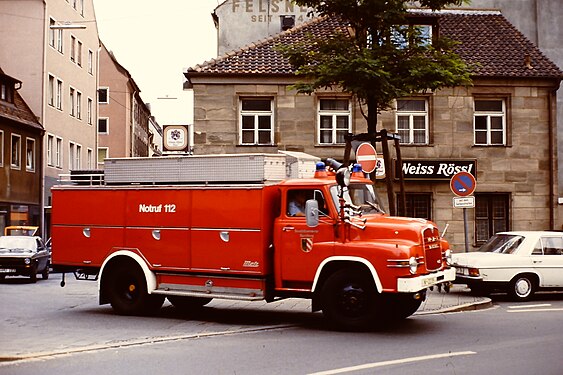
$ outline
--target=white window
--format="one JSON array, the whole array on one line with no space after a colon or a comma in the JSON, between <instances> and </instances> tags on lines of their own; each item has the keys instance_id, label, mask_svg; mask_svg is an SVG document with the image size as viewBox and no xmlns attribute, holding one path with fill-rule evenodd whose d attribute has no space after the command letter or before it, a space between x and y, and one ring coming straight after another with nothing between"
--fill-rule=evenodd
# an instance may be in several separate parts
<instances>
[{"instance_id":1,"label":"white window","mask_svg":"<svg viewBox=\"0 0 563 375\"><path fill-rule=\"evenodd\" d=\"M75 164L74 166L75 160L75 145L73 142L69 142L69 162L68 166L69 170L74 170L75 168Z\"/></svg>"},{"instance_id":2,"label":"white window","mask_svg":"<svg viewBox=\"0 0 563 375\"><path fill-rule=\"evenodd\" d=\"M55 158L55 164L57 168L62 168L62 160L63 154L62 156L63 148L63 142L62 138L57 137L56 139Z\"/></svg>"},{"instance_id":3,"label":"white window","mask_svg":"<svg viewBox=\"0 0 563 375\"><path fill-rule=\"evenodd\" d=\"M26 138L26 171L33 172L35 171L35 139L30 138Z\"/></svg>"},{"instance_id":4,"label":"white window","mask_svg":"<svg viewBox=\"0 0 563 375\"><path fill-rule=\"evenodd\" d=\"M76 40L75 36L71 35L70 48L70 60L73 62L75 62L76 46Z\"/></svg>"},{"instance_id":5,"label":"white window","mask_svg":"<svg viewBox=\"0 0 563 375\"><path fill-rule=\"evenodd\" d=\"M400 143L403 144L429 144L428 119L428 105L426 99L400 99L396 101L397 106L396 117L396 129L401 138Z\"/></svg>"},{"instance_id":6,"label":"white window","mask_svg":"<svg viewBox=\"0 0 563 375\"><path fill-rule=\"evenodd\" d=\"M57 80L56 86L55 99L55 105L57 109L62 110L62 99L63 87L63 83L61 80Z\"/></svg>"},{"instance_id":7,"label":"white window","mask_svg":"<svg viewBox=\"0 0 563 375\"><path fill-rule=\"evenodd\" d=\"M497 145L506 145L506 110L505 101L501 99L475 99L474 102L475 107L474 118L474 144L482 146Z\"/></svg>"},{"instance_id":8,"label":"white window","mask_svg":"<svg viewBox=\"0 0 563 375\"><path fill-rule=\"evenodd\" d=\"M82 66L82 47L83 45L81 41L77 41L76 60L76 62L78 66Z\"/></svg>"},{"instance_id":9,"label":"white window","mask_svg":"<svg viewBox=\"0 0 563 375\"><path fill-rule=\"evenodd\" d=\"M57 50L61 53L63 53L63 29L56 29L56 36Z\"/></svg>"},{"instance_id":10,"label":"white window","mask_svg":"<svg viewBox=\"0 0 563 375\"><path fill-rule=\"evenodd\" d=\"M244 145L273 145L273 102L272 98L256 98L240 98L239 138L239 144Z\"/></svg>"},{"instance_id":11,"label":"white window","mask_svg":"<svg viewBox=\"0 0 563 375\"><path fill-rule=\"evenodd\" d=\"M82 146L77 144L76 146L75 159L74 165L75 169L81 169L82 167L82 160L81 156L82 150Z\"/></svg>"},{"instance_id":12,"label":"white window","mask_svg":"<svg viewBox=\"0 0 563 375\"><path fill-rule=\"evenodd\" d=\"M350 101L348 98L334 99L329 99L321 98L318 102L318 116L317 121L318 125L317 130L317 144L326 145L345 144L345 135L351 132L351 118Z\"/></svg>"},{"instance_id":13,"label":"white window","mask_svg":"<svg viewBox=\"0 0 563 375\"><path fill-rule=\"evenodd\" d=\"M91 170L92 169L94 168L93 163L93 150L89 148L87 150L87 169Z\"/></svg>"},{"instance_id":14,"label":"white window","mask_svg":"<svg viewBox=\"0 0 563 375\"><path fill-rule=\"evenodd\" d=\"M93 61L94 57L92 50L89 50L88 53L88 72L89 74L93 74Z\"/></svg>"},{"instance_id":15,"label":"white window","mask_svg":"<svg viewBox=\"0 0 563 375\"><path fill-rule=\"evenodd\" d=\"M105 147L100 147L98 148L97 157L97 161L99 166L103 166L104 162L105 159L109 157L109 148Z\"/></svg>"},{"instance_id":16,"label":"white window","mask_svg":"<svg viewBox=\"0 0 563 375\"><path fill-rule=\"evenodd\" d=\"M74 88L70 88L69 98L70 102L70 115L74 117L75 115L75 90Z\"/></svg>"},{"instance_id":17,"label":"white window","mask_svg":"<svg viewBox=\"0 0 563 375\"><path fill-rule=\"evenodd\" d=\"M20 135L12 134L11 137L11 160L10 164L13 169L20 169L21 167L21 137Z\"/></svg>"},{"instance_id":18,"label":"white window","mask_svg":"<svg viewBox=\"0 0 563 375\"><path fill-rule=\"evenodd\" d=\"M98 134L109 134L109 118L98 118Z\"/></svg>"},{"instance_id":19,"label":"white window","mask_svg":"<svg viewBox=\"0 0 563 375\"><path fill-rule=\"evenodd\" d=\"M56 41L55 34L55 29L54 29L50 27L49 30L49 45L54 48L55 48L55 39ZM54 26L56 24L55 20L51 18L50 21L50 26Z\"/></svg>"},{"instance_id":20,"label":"white window","mask_svg":"<svg viewBox=\"0 0 563 375\"><path fill-rule=\"evenodd\" d=\"M109 88L105 87L102 87L98 89L98 103L103 104L108 104L109 102Z\"/></svg>"},{"instance_id":21,"label":"white window","mask_svg":"<svg viewBox=\"0 0 563 375\"><path fill-rule=\"evenodd\" d=\"M82 93L77 91L76 94L76 115L77 119L82 119Z\"/></svg>"},{"instance_id":22,"label":"white window","mask_svg":"<svg viewBox=\"0 0 563 375\"><path fill-rule=\"evenodd\" d=\"M88 98L87 101L87 121L89 125L92 125L93 115L93 100L90 98Z\"/></svg>"},{"instance_id":23,"label":"white window","mask_svg":"<svg viewBox=\"0 0 563 375\"><path fill-rule=\"evenodd\" d=\"M55 77L51 75L49 75L48 80L48 103L50 106L54 106L55 102Z\"/></svg>"},{"instance_id":24,"label":"white window","mask_svg":"<svg viewBox=\"0 0 563 375\"><path fill-rule=\"evenodd\" d=\"M48 133L47 138L47 163L50 167L55 165L54 155L55 157L54 146L54 136Z\"/></svg>"}]
</instances>

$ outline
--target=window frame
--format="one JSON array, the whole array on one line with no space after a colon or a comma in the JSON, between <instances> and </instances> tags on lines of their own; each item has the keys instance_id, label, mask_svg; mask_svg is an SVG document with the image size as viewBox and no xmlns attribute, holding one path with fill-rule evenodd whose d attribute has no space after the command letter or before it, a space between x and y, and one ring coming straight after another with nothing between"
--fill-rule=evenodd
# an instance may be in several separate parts
<instances>
[{"instance_id":1,"label":"window frame","mask_svg":"<svg viewBox=\"0 0 563 375\"><path fill-rule=\"evenodd\" d=\"M21 154L22 150L21 141L21 135L12 133L11 136L11 142L10 165L11 169L20 170L21 170ZM14 154L14 139L17 139L16 144L16 151ZM16 160L14 161L14 155Z\"/></svg>"},{"instance_id":2,"label":"window frame","mask_svg":"<svg viewBox=\"0 0 563 375\"><path fill-rule=\"evenodd\" d=\"M57 78L56 82L55 101L55 107L59 110L63 110L63 98L64 83L62 80Z\"/></svg>"},{"instance_id":3,"label":"window frame","mask_svg":"<svg viewBox=\"0 0 563 375\"><path fill-rule=\"evenodd\" d=\"M52 107L56 106L55 105L55 86L56 78L53 74L48 74L48 105Z\"/></svg>"},{"instance_id":4,"label":"window frame","mask_svg":"<svg viewBox=\"0 0 563 375\"><path fill-rule=\"evenodd\" d=\"M63 152L63 139L60 137L56 137L55 148L55 167L58 168L62 168Z\"/></svg>"},{"instance_id":5,"label":"window frame","mask_svg":"<svg viewBox=\"0 0 563 375\"><path fill-rule=\"evenodd\" d=\"M325 97L319 96L317 100L316 142L320 146L344 146L346 142L338 142L338 133L344 129L338 127L338 117L345 117L347 120L347 126L346 133L352 133L352 102L350 97ZM346 101L348 104L348 110L324 110L320 108L323 101ZM326 128L322 128L322 117L331 117L331 125L330 129ZM330 134L331 142L323 142L323 132L328 130L330 130Z\"/></svg>"},{"instance_id":6,"label":"window frame","mask_svg":"<svg viewBox=\"0 0 563 375\"><path fill-rule=\"evenodd\" d=\"M100 151L105 150L105 155L104 159L110 158L109 157L109 147L98 147L97 150L97 164L98 166L102 166L104 165L104 161L100 161Z\"/></svg>"},{"instance_id":7,"label":"window frame","mask_svg":"<svg viewBox=\"0 0 563 375\"><path fill-rule=\"evenodd\" d=\"M407 98L397 99L395 102L395 130L399 135L401 130L407 130L409 135L409 141L405 142L401 136L400 145L429 145L430 141L429 120L429 106L430 106L428 98L424 97L415 97L413 98ZM413 110L405 111L401 111L399 107L399 101L424 101L425 111L419 111ZM415 131L420 131L420 129L415 129L414 122L414 117L424 117L424 142L416 142ZM401 116L408 117L408 129L399 129L399 117Z\"/></svg>"},{"instance_id":8,"label":"window frame","mask_svg":"<svg viewBox=\"0 0 563 375\"><path fill-rule=\"evenodd\" d=\"M1 128L0 130L0 167L3 167L4 165L4 132Z\"/></svg>"},{"instance_id":9,"label":"window frame","mask_svg":"<svg viewBox=\"0 0 563 375\"><path fill-rule=\"evenodd\" d=\"M35 147L36 141L34 138L26 137L26 171L29 172L35 172L36 168L36 152ZM30 141L31 143L31 155L29 155L30 148L29 147Z\"/></svg>"},{"instance_id":10,"label":"window frame","mask_svg":"<svg viewBox=\"0 0 563 375\"><path fill-rule=\"evenodd\" d=\"M97 122L98 123L97 130L98 134L102 134L105 135L110 134L109 121L109 117L98 117ZM105 121L106 123L106 130L104 131L100 131L100 121Z\"/></svg>"},{"instance_id":11,"label":"window frame","mask_svg":"<svg viewBox=\"0 0 563 375\"><path fill-rule=\"evenodd\" d=\"M110 100L110 88L108 87L99 87L98 90L98 103L101 104L109 104ZM101 92L105 92L106 99L105 101L101 101L100 98Z\"/></svg>"},{"instance_id":12,"label":"window frame","mask_svg":"<svg viewBox=\"0 0 563 375\"><path fill-rule=\"evenodd\" d=\"M47 141L46 139L47 144L46 151L47 165L51 167L55 166L54 160L55 152L54 154L55 139L54 135L50 134L47 134Z\"/></svg>"},{"instance_id":13,"label":"window frame","mask_svg":"<svg viewBox=\"0 0 563 375\"><path fill-rule=\"evenodd\" d=\"M508 112L507 114L508 102L507 98L493 97L473 97L473 146L508 146L507 124ZM502 143L492 143L492 132L499 132L495 129L492 129L491 122L491 117L500 117L502 120ZM491 111L476 111L477 102L498 102L501 101L502 108L501 112ZM477 132L483 132L483 130L477 130L476 127L478 117L486 117L486 129L484 130L486 133L486 143L477 143Z\"/></svg>"},{"instance_id":14,"label":"window frame","mask_svg":"<svg viewBox=\"0 0 563 375\"><path fill-rule=\"evenodd\" d=\"M70 116L75 117L75 113L76 95L76 89L73 87L69 87L69 92L70 110Z\"/></svg>"},{"instance_id":15,"label":"window frame","mask_svg":"<svg viewBox=\"0 0 563 375\"><path fill-rule=\"evenodd\" d=\"M93 99L89 97L87 99L87 121L88 125L92 125L93 121Z\"/></svg>"},{"instance_id":16,"label":"window frame","mask_svg":"<svg viewBox=\"0 0 563 375\"><path fill-rule=\"evenodd\" d=\"M275 144L274 139L274 125L275 121L274 110L275 103L274 102L274 97L270 96L241 96L238 101L239 105L238 128L238 144L242 146L272 146ZM247 110L243 109L245 101L251 102L252 101L269 101L270 110ZM253 125L252 134L253 142L244 142L244 135L250 133L250 129L243 129L245 116L247 118L253 118ZM260 129L260 118L269 118L269 129ZM269 135L269 142L260 142L260 135L267 132Z\"/></svg>"},{"instance_id":17,"label":"window frame","mask_svg":"<svg viewBox=\"0 0 563 375\"><path fill-rule=\"evenodd\" d=\"M511 221L510 223L511 210L510 205L511 197L510 193L475 193L474 225L474 245L481 245L487 241L490 237L499 232L506 231L510 231ZM495 218L494 205L496 203L501 204L504 211L504 216ZM487 217L480 216L480 211L483 205L486 205ZM486 223L486 233L482 235L478 232L483 229L479 227L482 223Z\"/></svg>"},{"instance_id":18,"label":"window frame","mask_svg":"<svg viewBox=\"0 0 563 375\"><path fill-rule=\"evenodd\" d=\"M421 218L429 220L433 220L432 217L432 208L433 198L432 193L420 192L405 192L405 198L406 212L400 214L400 216ZM417 216L415 210L416 212L415 203L416 205L415 198L421 198L424 200L417 203L422 203L426 206L424 209L428 215L428 217ZM396 202L400 202L400 195L398 192L396 195Z\"/></svg>"}]
</instances>

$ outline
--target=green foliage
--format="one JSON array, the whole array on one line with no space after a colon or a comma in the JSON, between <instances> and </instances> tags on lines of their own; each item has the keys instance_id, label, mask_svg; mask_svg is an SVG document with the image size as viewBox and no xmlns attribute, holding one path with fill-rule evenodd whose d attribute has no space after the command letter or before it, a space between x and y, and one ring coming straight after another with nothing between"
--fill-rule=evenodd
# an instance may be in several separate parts
<instances>
[{"instance_id":1,"label":"green foliage","mask_svg":"<svg viewBox=\"0 0 563 375\"><path fill-rule=\"evenodd\" d=\"M338 88L354 95L362 104L366 104L368 113L373 111L378 112L389 108L394 99L430 90L471 84L470 69L454 51L455 42L432 35L431 43L423 33L424 29L416 26L417 22L409 24L408 0L295 0L296 4L313 8L318 16L339 17L347 27L334 32L331 38L317 39L311 34L304 43L277 47L289 60L303 80L294 86L301 93L311 93L320 88ZM420 6L437 10L449 5L459 5L467 0L419 0ZM375 116L369 116L367 121L375 121ZM367 124L370 129L375 129L375 124Z\"/></svg>"}]
</instances>

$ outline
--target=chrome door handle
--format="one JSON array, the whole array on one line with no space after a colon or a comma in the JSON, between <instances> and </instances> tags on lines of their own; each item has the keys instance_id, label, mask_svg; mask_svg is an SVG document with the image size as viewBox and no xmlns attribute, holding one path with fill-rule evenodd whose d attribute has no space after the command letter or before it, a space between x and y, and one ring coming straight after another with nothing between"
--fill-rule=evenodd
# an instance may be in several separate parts
<instances>
[{"instance_id":1,"label":"chrome door handle","mask_svg":"<svg viewBox=\"0 0 563 375\"><path fill-rule=\"evenodd\" d=\"M295 229L293 226L286 226L281 229L285 232L287 231L291 231Z\"/></svg>"}]
</instances>

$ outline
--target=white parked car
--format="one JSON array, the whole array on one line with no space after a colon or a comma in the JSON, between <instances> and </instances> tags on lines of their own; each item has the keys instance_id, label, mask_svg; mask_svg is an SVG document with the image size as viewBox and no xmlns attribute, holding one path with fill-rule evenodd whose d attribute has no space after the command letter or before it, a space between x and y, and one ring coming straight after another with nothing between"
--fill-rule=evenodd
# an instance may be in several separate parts
<instances>
[{"instance_id":1,"label":"white parked car","mask_svg":"<svg viewBox=\"0 0 563 375\"><path fill-rule=\"evenodd\" d=\"M488 240L479 250L466 253L452 253L452 262L456 270L456 283L467 284L475 293L482 294L500 290L507 293L514 299L520 301L529 300L538 289L563 289L563 232L541 231L515 231L497 233Z\"/></svg>"}]
</instances>

